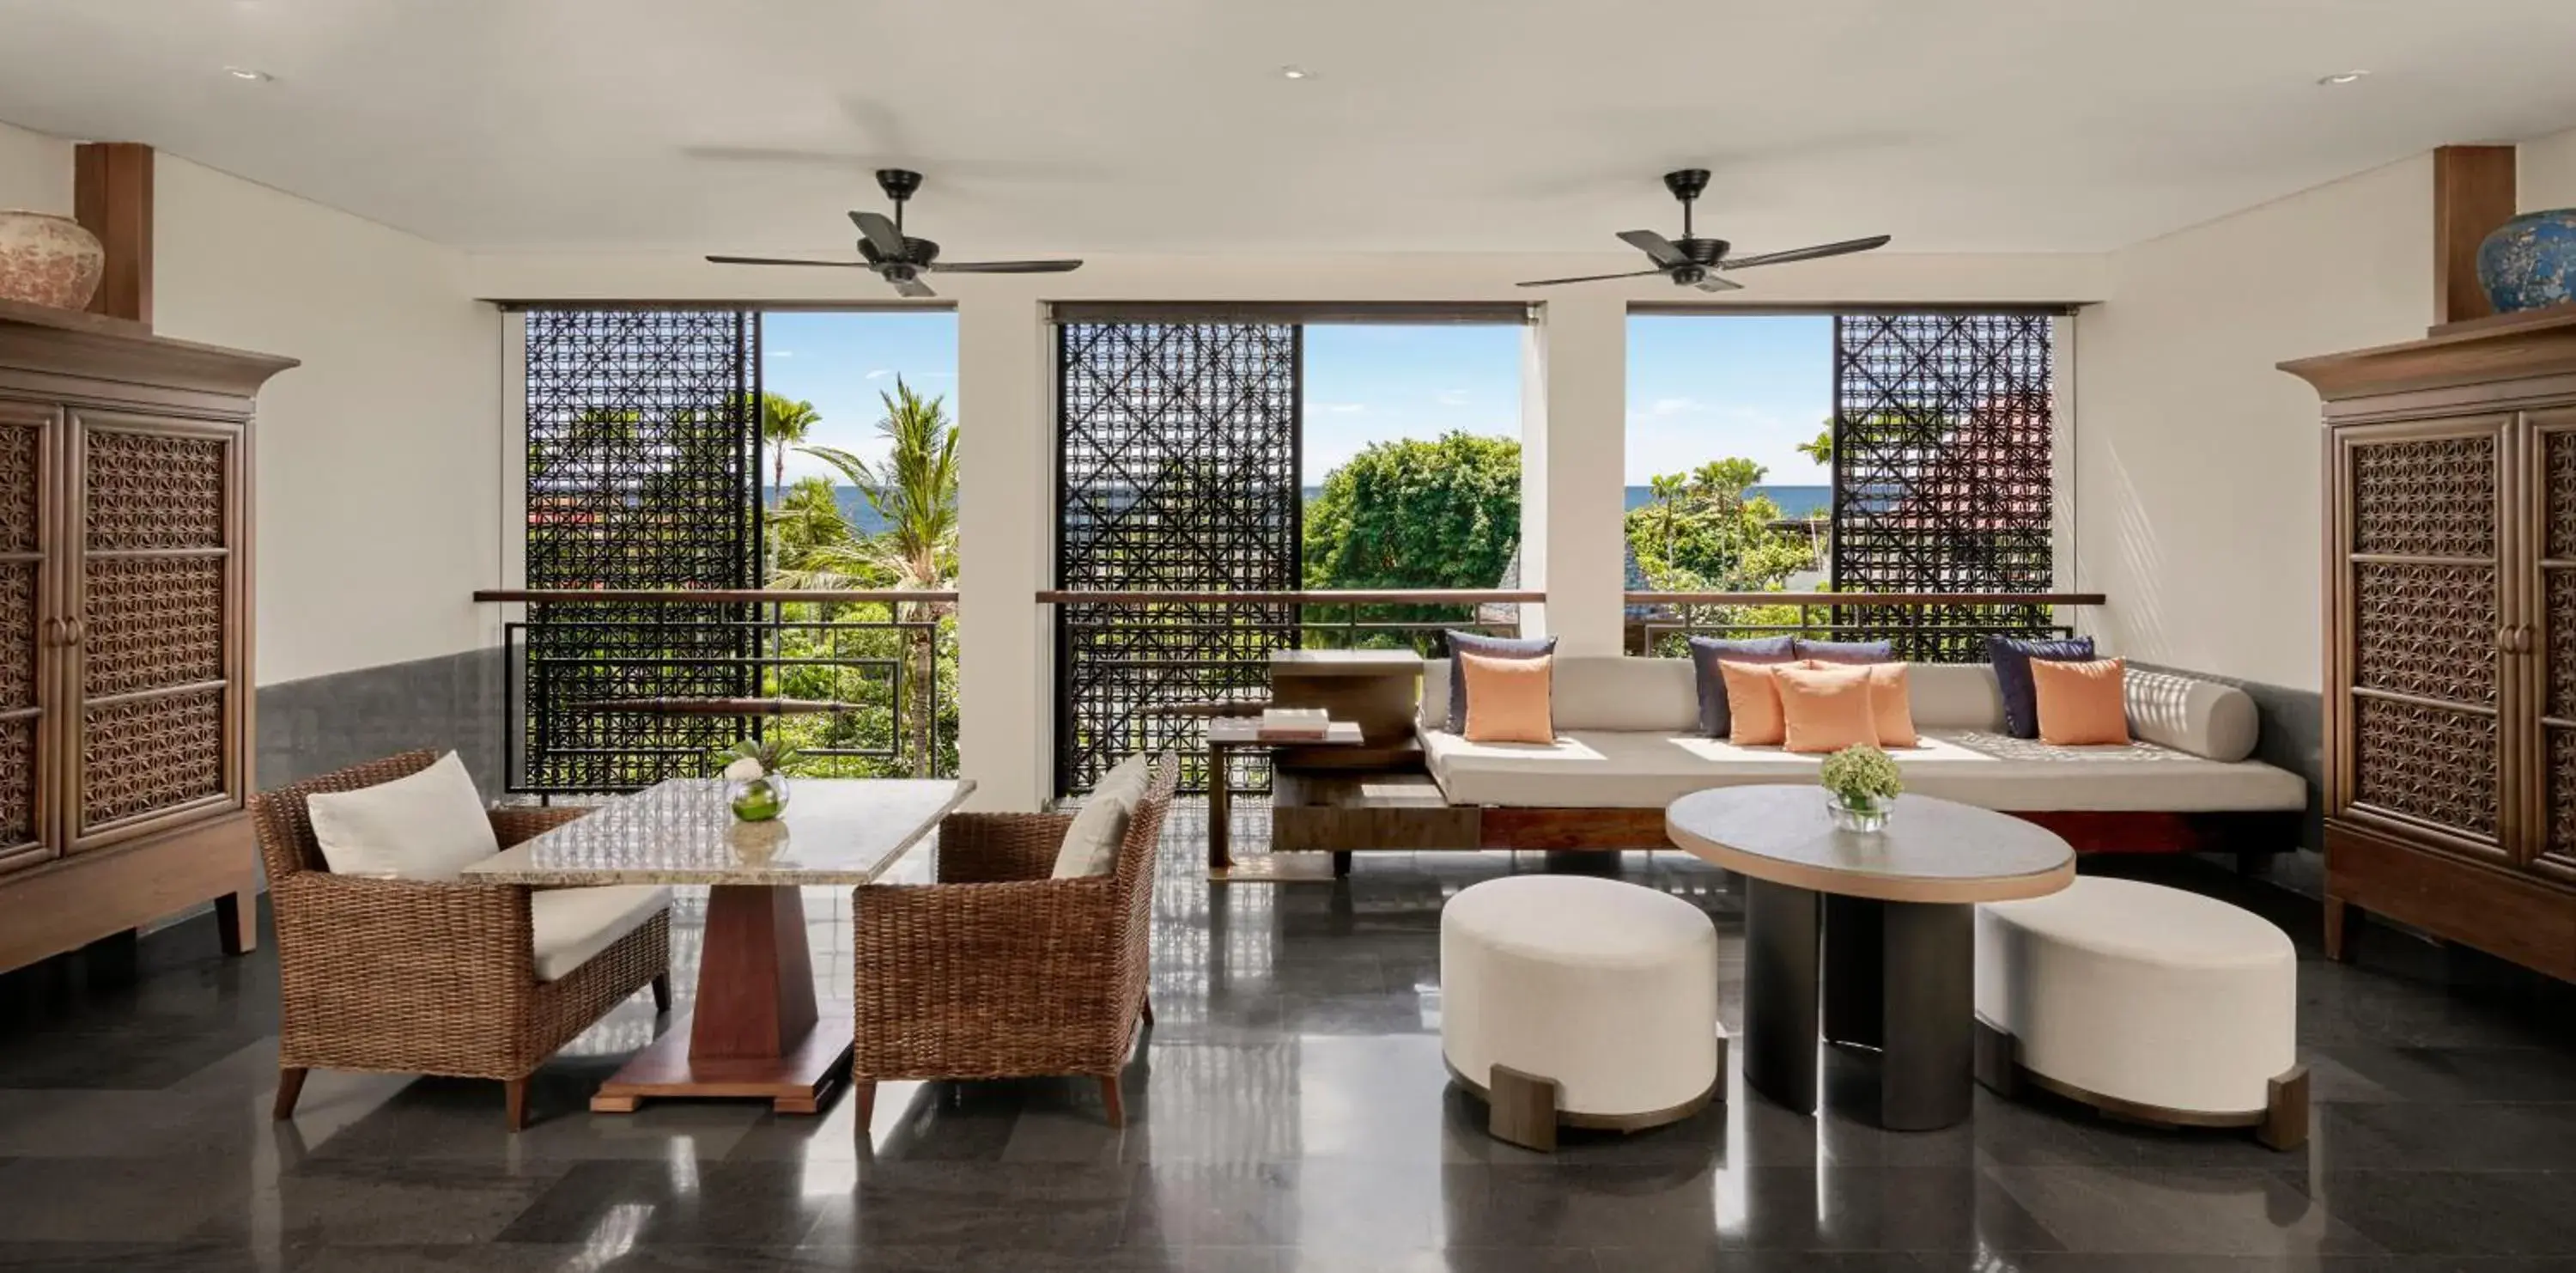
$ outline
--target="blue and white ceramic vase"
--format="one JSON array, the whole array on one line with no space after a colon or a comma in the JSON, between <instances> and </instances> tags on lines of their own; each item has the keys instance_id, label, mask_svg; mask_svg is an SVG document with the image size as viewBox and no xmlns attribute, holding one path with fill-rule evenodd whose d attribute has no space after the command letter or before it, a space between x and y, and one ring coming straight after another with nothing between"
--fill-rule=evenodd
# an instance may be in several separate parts
<instances>
[{"instance_id":1,"label":"blue and white ceramic vase","mask_svg":"<svg viewBox=\"0 0 2576 1273\"><path fill-rule=\"evenodd\" d=\"M2497 313L2511 313L2576 302L2576 207L2531 212L2513 218L2484 239L2478 251L2478 275L2483 288Z\"/></svg>"}]
</instances>

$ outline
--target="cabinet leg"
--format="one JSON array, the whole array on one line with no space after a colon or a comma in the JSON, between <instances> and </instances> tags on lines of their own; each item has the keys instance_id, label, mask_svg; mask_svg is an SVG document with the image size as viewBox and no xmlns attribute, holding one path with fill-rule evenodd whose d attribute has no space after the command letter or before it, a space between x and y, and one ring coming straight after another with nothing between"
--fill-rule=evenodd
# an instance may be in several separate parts
<instances>
[{"instance_id":1,"label":"cabinet leg","mask_svg":"<svg viewBox=\"0 0 2576 1273\"><path fill-rule=\"evenodd\" d=\"M2329 895L2323 902L2323 937L2325 953L2329 959L2339 962L2350 962L2353 954L2352 941L2361 923L2361 912L2351 907L2342 899Z\"/></svg>"},{"instance_id":2,"label":"cabinet leg","mask_svg":"<svg viewBox=\"0 0 2576 1273\"><path fill-rule=\"evenodd\" d=\"M243 955L256 949L256 916L255 895L248 889L218 896L214 902L221 951L228 956Z\"/></svg>"}]
</instances>

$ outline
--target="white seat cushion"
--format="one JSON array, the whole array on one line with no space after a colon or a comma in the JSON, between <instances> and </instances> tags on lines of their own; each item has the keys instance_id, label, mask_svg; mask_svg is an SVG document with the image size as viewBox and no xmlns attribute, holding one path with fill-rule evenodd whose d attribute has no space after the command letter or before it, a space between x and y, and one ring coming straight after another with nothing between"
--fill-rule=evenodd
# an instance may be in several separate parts
<instances>
[{"instance_id":1,"label":"white seat cushion","mask_svg":"<svg viewBox=\"0 0 2576 1273\"><path fill-rule=\"evenodd\" d=\"M1982 731L1926 730L1919 748L1891 750L1911 792L2012 812L2071 811L2166 812L2283 811L2305 808L2306 785L2298 775L2256 761L2218 762L2146 742L2104 747L2059 747ZM1427 766L1451 804L1549 808L1661 808L1689 792L1728 785L1814 781L1822 756L1789 754L1777 747L1744 747L1691 734L1575 730L1561 735L1555 744L1475 744L1442 730L1422 734Z\"/></svg>"},{"instance_id":2,"label":"white seat cushion","mask_svg":"<svg viewBox=\"0 0 2576 1273\"><path fill-rule=\"evenodd\" d=\"M1150 775L1151 756L1140 754L1129 757L1106 773L1078 811L1062 839L1050 878L1061 879L1107 875L1114 871L1116 856Z\"/></svg>"},{"instance_id":3,"label":"white seat cushion","mask_svg":"<svg viewBox=\"0 0 2576 1273\"><path fill-rule=\"evenodd\" d=\"M534 890L529 896L536 975L540 981L553 981L567 975L669 906L670 889L649 884Z\"/></svg>"},{"instance_id":4,"label":"white seat cushion","mask_svg":"<svg viewBox=\"0 0 2576 1273\"><path fill-rule=\"evenodd\" d=\"M1707 913L1676 897L1634 884L1582 876L1517 875L1475 884L1448 900L1441 913L1441 1028L1444 1054L1453 1068L1476 1084L1488 1084L1496 1064L1554 1080L1560 1085L1561 1111L1595 1115L1635 1115L1673 1110L1707 1093L1718 1077L1717 936Z\"/></svg>"},{"instance_id":5,"label":"white seat cushion","mask_svg":"<svg viewBox=\"0 0 2576 1273\"><path fill-rule=\"evenodd\" d=\"M430 881L454 881L465 866L498 853L499 847L487 811L459 757L451 751L418 773L355 791L311 794L306 801L317 843L332 874Z\"/></svg>"}]
</instances>

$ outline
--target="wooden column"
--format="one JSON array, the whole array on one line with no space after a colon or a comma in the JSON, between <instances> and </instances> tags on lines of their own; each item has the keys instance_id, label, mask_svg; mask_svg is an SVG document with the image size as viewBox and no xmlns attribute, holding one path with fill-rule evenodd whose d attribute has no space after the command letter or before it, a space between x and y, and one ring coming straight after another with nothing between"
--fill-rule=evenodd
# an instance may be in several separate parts
<instances>
[{"instance_id":1,"label":"wooden column","mask_svg":"<svg viewBox=\"0 0 2576 1273\"><path fill-rule=\"evenodd\" d=\"M75 216L106 248L101 284L89 307L90 312L150 324L152 320L153 189L154 153L151 147L135 143L82 143L75 148Z\"/></svg>"},{"instance_id":2,"label":"wooden column","mask_svg":"<svg viewBox=\"0 0 2576 1273\"><path fill-rule=\"evenodd\" d=\"M2493 311L2477 279L2477 250L2484 237L2516 214L2516 152L2513 146L2453 145L2434 150L2434 196L2436 325L2488 316Z\"/></svg>"}]
</instances>

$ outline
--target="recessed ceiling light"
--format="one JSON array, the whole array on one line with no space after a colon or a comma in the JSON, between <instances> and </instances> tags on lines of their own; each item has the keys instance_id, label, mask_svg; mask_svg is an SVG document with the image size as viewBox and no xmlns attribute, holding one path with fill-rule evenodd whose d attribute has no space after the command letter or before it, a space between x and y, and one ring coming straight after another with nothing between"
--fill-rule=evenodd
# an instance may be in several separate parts
<instances>
[{"instance_id":1,"label":"recessed ceiling light","mask_svg":"<svg viewBox=\"0 0 2576 1273\"><path fill-rule=\"evenodd\" d=\"M2366 70L2356 69L2322 76L2316 82L2322 86L2338 86L2352 84L2368 76L2370 72Z\"/></svg>"},{"instance_id":2,"label":"recessed ceiling light","mask_svg":"<svg viewBox=\"0 0 2576 1273\"><path fill-rule=\"evenodd\" d=\"M1281 67L1279 73L1282 77L1291 80L1304 80L1312 78L1312 73L1301 66L1291 64Z\"/></svg>"},{"instance_id":3,"label":"recessed ceiling light","mask_svg":"<svg viewBox=\"0 0 2576 1273\"><path fill-rule=\"evenodd\" d=\"M229 66L224 68L227 75L241 81L256 83L265 83L273 81L275 77L271 74L254 68L238 66Z\"/></svg>"}]
</instances>

